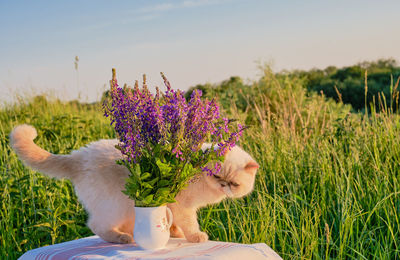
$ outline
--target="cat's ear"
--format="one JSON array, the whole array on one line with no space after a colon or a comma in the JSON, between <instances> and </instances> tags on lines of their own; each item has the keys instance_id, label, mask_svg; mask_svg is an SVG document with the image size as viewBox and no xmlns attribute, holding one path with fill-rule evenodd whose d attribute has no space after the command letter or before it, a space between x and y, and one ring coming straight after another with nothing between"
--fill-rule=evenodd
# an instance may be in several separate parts
<instances>
[{"instance_id":1,"label":"cat's ear","mask_svg":"<svg viewBox=\"0 0 400 260\"><path fill-rule=\"evenodd\" d=\"M245 171L252 174L255 174L257 170L259 167L259 166L255 161L251 161L247 163L245 167Z\"/></svg>"}]
</instances>

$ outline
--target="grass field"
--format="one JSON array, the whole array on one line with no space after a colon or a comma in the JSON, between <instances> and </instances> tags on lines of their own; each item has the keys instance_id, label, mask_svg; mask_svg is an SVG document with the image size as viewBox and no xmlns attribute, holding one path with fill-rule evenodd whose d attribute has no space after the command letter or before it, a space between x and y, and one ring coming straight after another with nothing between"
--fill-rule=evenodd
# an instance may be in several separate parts
<instances>
[{"instance_id":1,"label":"grass field","mask_svg":"<svg viewBox=\"0 0 400 260\"><path fill-rule=\"evenodd\" d=\"M383 100L380 114L373 111L367 115L350 112L350 107L327 99L320 95L307 93L301 80L276 77L266 69L264 76L250 88L232 86L225 91L218 90L207 95L218 95L225 113L250 125L241 141L241 146L251 154L261 166L258 175L254 192L244 199L224 202L201 210L199 220L202 228L215 240L249 243L263 242L269 245L285 259L400 259L400 117L392 111L393 102ZM90 142L103 138L113 138L114 135L107 119L103 117L100 105L85 105L77 103L64 103L39 97L0 108L0 194L0 258L16 258L26 251L38 247L91 235L90 230L85 226L86 214L76 197L69 181L55 181L23 166L9 146L8 135L14 126L24 123L32 124L38 131L37 144L51 152L65 154Z\"/></svg>"}]
</instances>

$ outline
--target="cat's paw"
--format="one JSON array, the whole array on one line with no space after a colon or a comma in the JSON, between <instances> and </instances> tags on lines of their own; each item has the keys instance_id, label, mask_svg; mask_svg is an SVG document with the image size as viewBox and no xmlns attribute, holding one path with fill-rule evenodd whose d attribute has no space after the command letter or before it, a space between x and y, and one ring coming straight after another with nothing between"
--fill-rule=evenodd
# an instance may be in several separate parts
<instances>
[{"instance_id":1,"label":"cat's paw","mask_svg":"<svg viewBox=\"0 0 400 260\"><path fill-rule=\"evenodd\" d=\"M187 241L190 242L195 243L199 243L208 241L208 235L204 232L196 232L198 233L194 233L188 236L187 237Z\"/></svg>"},{"instance_id":2,"label":"cat's paw","mask_svg":"<svg viewBox=\"0 0 400 260\"><path fill-rule=\"evenodd\" d=\"M118 237L119 242L118 240L118 242L124 244L130 244L134 242L132 241L134 241L132 236L128 234L124 233L122 235L121 233Z\"/></svg>"},{"instance_id":3,"label":"cat's paw","mask_svg":"<svg viewBox=\"0 0 400 260\"><path fill-rule=\"evenodd\" d=\"M185 237L183 231L177 226L173 224L170 228L170 233L171 237L178 238L183 238Z\"/></svg>"}]
</instances>

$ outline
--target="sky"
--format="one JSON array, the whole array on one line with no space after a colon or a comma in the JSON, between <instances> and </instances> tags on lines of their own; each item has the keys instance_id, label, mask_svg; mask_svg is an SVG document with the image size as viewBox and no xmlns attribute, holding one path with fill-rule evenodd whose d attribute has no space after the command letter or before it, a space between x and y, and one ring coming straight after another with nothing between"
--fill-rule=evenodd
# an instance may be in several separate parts
<instances>
[{"instance_id":1,"label":"sky","mask_svg":"<svg viewBox=\"0 0 400 260\"><path fill-rule=\"evenodd\" d=\"M142 74L146 74L150 86L163 86L159 72L164 72L174 88L185 90L197 84L217 83L232 76L239 76L248 81L257 80L260 76L260 64L271 64L275 71L297 69L324 68L331 65L340 67L381 58L394 58L400 62L400 0L362 1L355 0L317 1L313 0L295 1L266 0L262 1L242 0L188 0L166 1L143 0L133 1L74 0L64 1L12 1L0 0L0 101L9 101L17 94L28 95L45 93L66 100L78 99L89 102L99 100L101 94L108 86L112 68L116 68L119 83L133 84L135 80L141 80ZM75 56L79 56L78 69L74 66Z\"/></svg>"}]
</instances>

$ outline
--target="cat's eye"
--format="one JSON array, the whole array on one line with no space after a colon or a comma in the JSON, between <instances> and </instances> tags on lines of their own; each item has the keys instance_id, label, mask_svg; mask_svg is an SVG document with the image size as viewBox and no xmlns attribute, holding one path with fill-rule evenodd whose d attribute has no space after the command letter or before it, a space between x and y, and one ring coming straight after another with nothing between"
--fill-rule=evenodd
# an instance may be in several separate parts
<instances>
[{"instance_id":1,"label":"cat's eye","mask_svg":"<svg viewBox=\"0 0 400 260\"><path fill-rule=\"evenodd\" d=\"M221 177L217 175L212 175L215 177L213 178L220 179Z\"/></svg>"},{"instance_id":2,"label":"cat's eye","mask_svg":"<svg viewBox=\"0 0 400 260\"><path fill-rule=\"evenodd\" d=\"M232 182L228 184L232 185L231 186L237 187L240 185L237 183Z\"/></svg>"}]
</instances>

